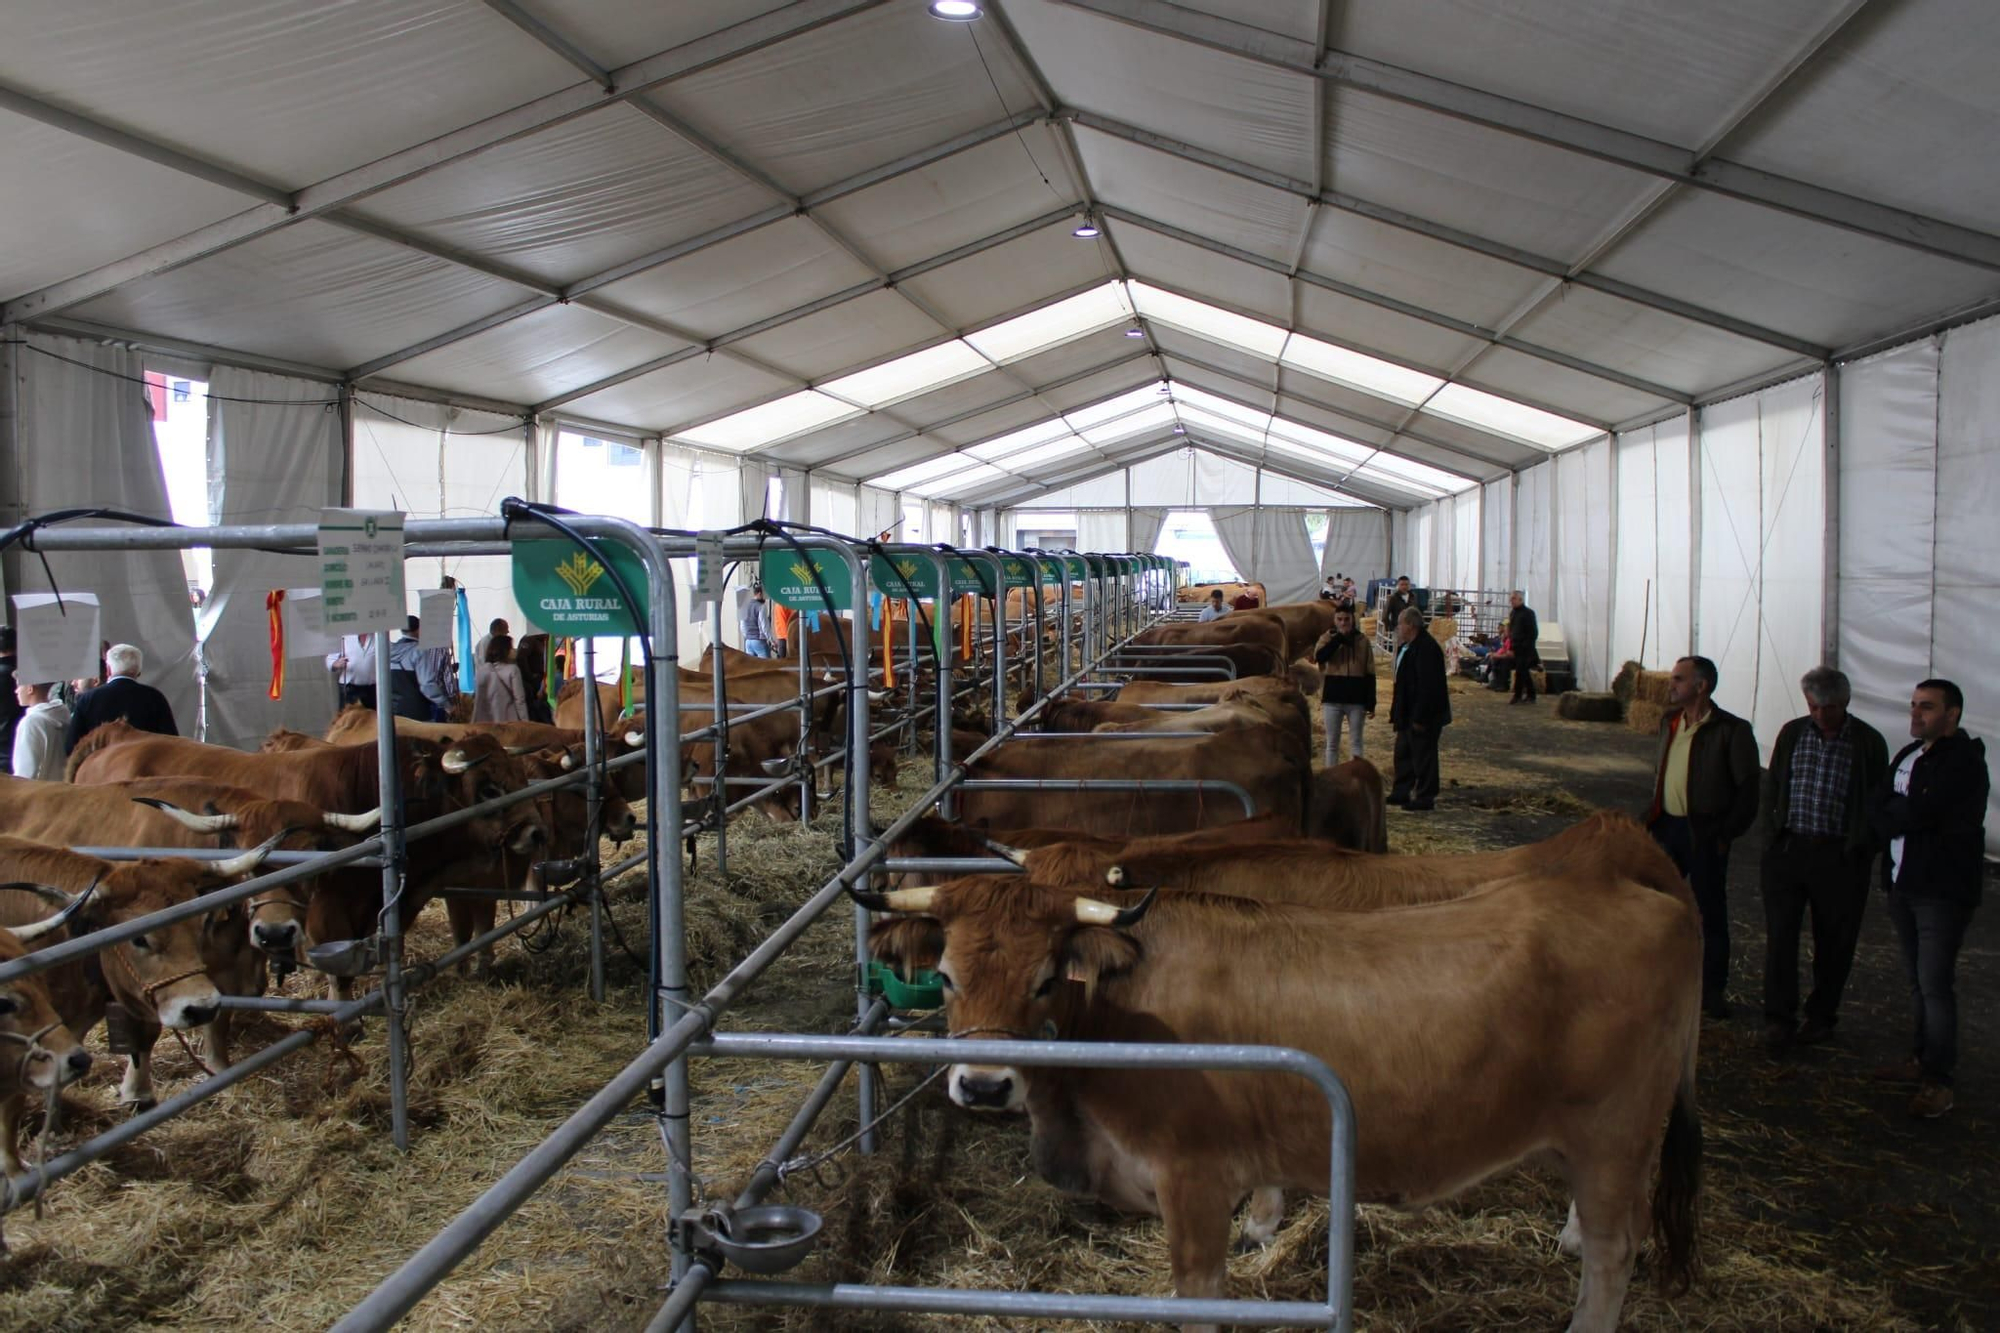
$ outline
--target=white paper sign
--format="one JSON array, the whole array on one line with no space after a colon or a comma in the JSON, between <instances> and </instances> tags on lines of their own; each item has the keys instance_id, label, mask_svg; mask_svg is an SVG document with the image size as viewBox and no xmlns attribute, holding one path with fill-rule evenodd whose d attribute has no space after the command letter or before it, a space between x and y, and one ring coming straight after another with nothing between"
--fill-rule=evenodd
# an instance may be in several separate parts
<instances>
[{"instance_id":1,"label":"white paper sign","mask_svg":"<svg viewBox=\"0 0 2000 1333\"><path fill-rule=\"evenodd\" d=\"M285 620L285 651L288 658L319 657L342 650L341 635L327 633L323 623L324 602L320 590L316 588L287 589L282 607Z\"/></svg>"},{"instance_id":2,"label":"white paper sign","mask_svg":"<svg viewBox=\"0 0 2000 1333\"><path fill-rule=\"evenodd\" d=\"M423 591L419 593L420 636L419 645L420 649L453 648L455 640L456 591L449 589Z\"/></svg>"},{"instance_id":3,"label":"white paper sign","mask_svg":"<svg viewBox=\"0 0 2000 1333\"><path fill-rule=\"evenodd\" d=\"M402 628L406 612L403 552L403 512L330 509L323 511L318 533L325 627L329 632L349 634Z\"/></svg>"},{"instance_id":4,"label":"white paper sign","mask_svg":"<svg viewBox=\"0 0 2000 1333\"><path fill-rule=\"evenodd\" d=\"M697 559L697 577L690 596L693 601L702 604L719 603L722 599L726 570L722 554L723 538L718 535L697 534L695 539Z\"/></svg>"},{"instance_id":5,"label":"white paper sign","mask_svg":"<svg viewBox=\"0 0 2000 1333\"><path fill-rule=\"evenodd\" d=\"M25 683L54 683L76 679L94 679L101 673L101 611L95 593L64 593L60 610L54 593L25 593L12 597L17 638L16 680Z\"/></svg>"}]
</instances>

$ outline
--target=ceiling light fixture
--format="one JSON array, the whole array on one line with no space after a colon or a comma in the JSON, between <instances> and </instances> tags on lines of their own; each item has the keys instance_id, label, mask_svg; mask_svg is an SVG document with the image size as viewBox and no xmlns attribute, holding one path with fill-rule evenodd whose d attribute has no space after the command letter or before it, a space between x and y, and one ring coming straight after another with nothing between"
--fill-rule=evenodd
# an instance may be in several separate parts
<instances>
[{"instance_id":1,"label":"ceiling light fixture","mask_svg":"<svg viewBox=\"0 0 2000 1333\"><path fill-rule=\"evenodd\" d=\"M1142 338L1145 336L1142 328L1134 326L1125 330L1125 336L1129 338Z\"/></svg>"},{"instance_id":2,"label":"ceiling light fixture","mask_svg":"<svg viewBox=\"0 0 2000 1333\"><path fill-rule=\"evenodd\" d=\"M1093 239L1098 237L1101 233L1091 214L1086 213L1078 226L1073 229L1072 235L1077 238L1084 239Z\"/></svg>"},{"instance_id":3,"label":"ceiling light fixture","mask_svg":"<svg viewBox=\"0 0 2000 1333\"><path fill-rule=\"evenodd\" d=\"M932 0L928 8L932 17L948 22L970 22L982 18L983 11L979 5L971 0Z\"/></svg>"}]
</instances>

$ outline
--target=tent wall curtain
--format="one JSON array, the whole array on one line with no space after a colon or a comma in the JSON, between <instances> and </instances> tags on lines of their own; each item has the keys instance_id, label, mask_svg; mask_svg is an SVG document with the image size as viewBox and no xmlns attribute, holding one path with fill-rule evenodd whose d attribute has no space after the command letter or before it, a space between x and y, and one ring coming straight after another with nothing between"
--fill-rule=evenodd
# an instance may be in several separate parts
<instances>
[{"instance_id":1,"label":"tent wall curtain","mask_svg":"<svg viewBox=\"0 0 2000 1333\"><path fill-rule=\"evenodd\" d=\"M1213 510L1212 515L1217 535L1230 559L1244 579L1264 583L1271 605L1311 600L1316 596L1320 577L1305 524L1304 510L1247 507Z\"/></svg>"},{"instance_id":2,"label":"tent wall curtain","mask_svg":"<svg viewBox=\"0 0 2000 1333\"><path fill-rule=\"evenodd\" d=\"M1511 476L1485 484L1482 490L1480 557L1480 587L1490 590L1510 590L1514 585L1512 554L1513 480Z\"/></svg>"},{"instance_id":3,"label":"tent wall curtain","mask_svg":"<svg viewBox=\"0 0 2000 1333\"><path fill-rule=\"evenodd\" d=\"M1167 513L1165 507L1151 506L1140 506L1130 510L1128 514L1128 550L1140 553L1150 553L1154 550Z\"/></svg>"},{"instance_id":4,"label":"tent wall curtain","mask_svg":"<svg viewBox=\"0 0 2000 1333\"><path fill-rule=\"evenodd\" d=\"M857 492L859 514L855 536L871 538L896 525L900 519L900 496L896 493L862 485Z\"/></svg>"},{"instance_id":5,"label":"tent wall curtain","mask_svg":"<svg viewBox=\"0 0 2000 1333\"><path fill-rule=\"evenodd\" d=\"M1323 550L1320 569L1323 577L1339 573L1355 579L1358 588L1365 590L1369 579L1383 576L1389 514L1381 509L1336 508L1327 511L1327 537Z\"/></svg>"},{"instance_id":6,"label":"tent wall curtain","mask_svg":"<svg viewBox=\"0 0 2000 1333\"><path fill-rule=\"evenodd\" d=\"M109 507L163 517L172 517L142 378L144 366L138 353L79 340L32 335L16 351L19 456L6 462L17 471L17 497L24 517L70 507ZM166 694L183 734L194 735L198 711L194 658L194 622L184 565L178 551L138 553L82 552L49 555L48 564L62 592L93 592L100 600L102 637L139 646L145 657L144 678ZM52 592L40 558L9 551L6 584L10 593Z\"/></svg>"},{"instance_id":7,"label":"tent wall curtain","mask_svg":"<svg viewBox=\"0 0 2000 1333\"><path fill-rule=\"evenodd\" d=\"M218 522L234 524L316 522L323 508L340 504L342 445L339 414L324 385L266 373L217 366L210 381L208 460L213 505ZM205 684L205 740L248 749L279 726L318 734L337 708L337 690L314 644L303 653L290 640L282 698L269 698L272 668L267 597L272 589L317 585L318 565L312 557L229 549L214 552L214 585L199 616Z\"/></svg>"},{"instance_id":8,"label":"tent wall curtain","mask_svg":"<svg viewBox=\"0 0 2000 1333\"><path fill-rule=\"evenodd\" d=\"M1988 741L2000 730L2000 698L1986 681L1994 615L2000 611L2000 578L1989 557L1994 512L2000 512L2000 440L1996 440L1996 403L2000 403L2000 321L1984 321L1847 366L1840 372L1838 640L1839 664L1853 681L1853 711L1881 730L1894 749L1907 737L1907 706L1913 684L1933 676L1953 680L1966 692L1963 729ZM2000 797L1990 797L1986 826L1988 855L2000 855Z\"/></svg>"},{"instance_id":9,"label":"tent wall curtain","mask_svg":"<svg viewBox=\"0 0 2000 1333\"><path fill-rule=\"evenodd\" d=\"M1088 552L1121 552L1127 550L1127 528L1125 511L1121 510L1083 510L1077 514L1077 540L1075 549Z\"/></svg>"}]
</instances>

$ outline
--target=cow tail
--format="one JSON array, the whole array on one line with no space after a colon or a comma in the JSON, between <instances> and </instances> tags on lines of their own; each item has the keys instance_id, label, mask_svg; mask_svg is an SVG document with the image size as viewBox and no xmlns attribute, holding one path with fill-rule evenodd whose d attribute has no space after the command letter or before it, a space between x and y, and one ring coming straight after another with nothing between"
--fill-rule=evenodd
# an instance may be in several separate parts
<instances>
[{"instance_id":1,"label":"cow tail","mask_svg":"<svg viewBox=\"0 0 2000 1333\"><path fill-rule=\"evenodd\" d=\"M1662 1292L1686 1292L1700 1274L1699 1232L1703 1135L1696 1101L1695 1062L1699 1019L1697 1010L1686 1039L1683 1065L1661 1148L1660 1171L1652 1206L1654 1239L1662 1255L1658 1276Z\"/></svg>"}]
</instances>

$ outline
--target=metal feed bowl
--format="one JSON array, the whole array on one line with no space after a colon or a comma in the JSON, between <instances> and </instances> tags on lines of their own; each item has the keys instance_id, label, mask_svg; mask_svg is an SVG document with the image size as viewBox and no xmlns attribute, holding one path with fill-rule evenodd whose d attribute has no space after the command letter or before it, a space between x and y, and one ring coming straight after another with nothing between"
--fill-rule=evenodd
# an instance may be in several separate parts
<instances>
[{"instance_id":1,"label":"metal feed bowl","mask_svg":"<svg viewBox=\"0 0 2000 1333\"><path fill-rule=\"evenodd\" d=\"M819 1215L807 1209L786 1205L763 1205L727 1212L714 1208L689 1219L694 1232L694 1249L711 1252L745 1271L766 1276L784 1273L802 1261L812 1250L823 1222Z\"/></svg>"}]
</instances>

